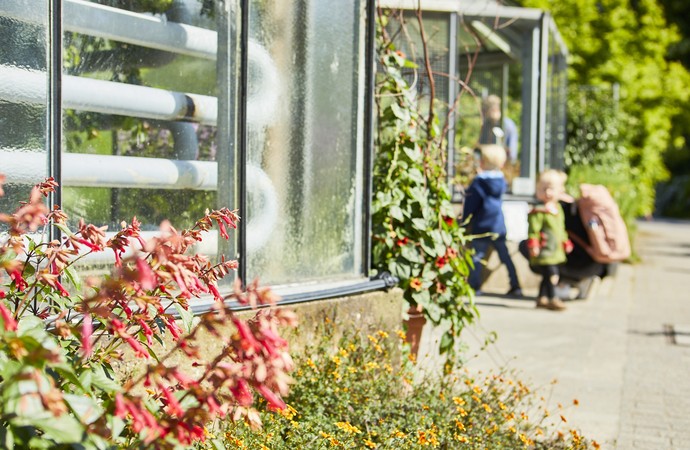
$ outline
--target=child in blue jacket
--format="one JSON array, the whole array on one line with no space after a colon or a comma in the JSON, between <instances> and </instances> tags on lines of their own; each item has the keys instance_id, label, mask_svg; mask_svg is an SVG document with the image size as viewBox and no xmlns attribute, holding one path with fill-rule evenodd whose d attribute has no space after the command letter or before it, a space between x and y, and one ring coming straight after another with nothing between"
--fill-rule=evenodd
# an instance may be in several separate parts
<instances>
[{"instance_id":1,"label":"child in blue jacket","mask_svg":"<svg viewBox=\"0 0 690 450\"><path fill-rule=\"evenodd\" d=\"M490 246L495 248L501 261L507 268L510 281L510 289L506 295L521 297L522 292L515 268L506 245L506 228L502 208L502 197L507 189L507 183L501 170L506 161L506 152L502 146L495 144L488 144L479 147L481 154L478 174L472 182L466 192L463 210L463 218L470 218L469 225L472 234L494 233L496 235L479 238L472 240L472 245L475 251L473 258L474 268L471 272L469 278L470 286L479 293L481 285L481 275L482 263L485 259Z\"/></svg>"}]
</instances>

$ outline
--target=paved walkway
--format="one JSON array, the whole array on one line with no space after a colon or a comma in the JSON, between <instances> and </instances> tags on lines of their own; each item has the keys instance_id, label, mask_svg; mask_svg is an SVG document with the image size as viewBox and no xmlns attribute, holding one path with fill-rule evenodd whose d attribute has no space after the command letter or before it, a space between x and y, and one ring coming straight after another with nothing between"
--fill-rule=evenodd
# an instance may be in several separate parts
<instances>
[{"instance_id":1,"label":"paved walkway","mask_svg":"<svg viewBox=\"0 0 690 450\"><path fill-rule=\"evenodd\" d=\"M572 405L574 398L580 403L565 413L571 427L579 428L586 437L597 440L604 449L690 449L690 222L655 221L639 223L636 247L642 262L634 265L621 265L615 276L606 278L596 285L588 299L569 301L567 311L557 312L534 309L534 299L515 300L489 295L478 298L481 321L463 332L470 347L470 355L478 355L466 364L472 370L500 369L507 366L517 370L531 386L543 386L550 394L550 405ZM427 357L432 363L435 333L430 329L421 340L420 359ZM489 334L495 331L499 337L496 343L481 351L477 350ZM526 295L536 295L535 289L526 289Z\"/></svg>"}]
</instances>

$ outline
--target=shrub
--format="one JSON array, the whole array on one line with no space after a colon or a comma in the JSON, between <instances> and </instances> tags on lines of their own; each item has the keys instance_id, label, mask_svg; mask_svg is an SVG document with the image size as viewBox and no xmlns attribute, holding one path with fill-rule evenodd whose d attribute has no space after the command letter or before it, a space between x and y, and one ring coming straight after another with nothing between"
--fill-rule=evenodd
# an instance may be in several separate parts
<instances>
[{"instance_id":1,"label":"shrub","mask_svg":"<svg viewBox=\"0 0 690 450\"><path fill-rule=\"evenodd\" d=\"M189 251L216 222L223 237L228 237L226 227L235 228L239 217L226 208L209 212L190 229L179 232L165 223L160 236L145 242L140 235L137 219L107 240L104 230L82 221L74 232L65 226L67 217L57 206L50 212L41 199L57 186L51 178L33 188L30 199L12 214L0 214L6 231L0 234L0 268L6 275L0 275L0 444L4 448L178 448L208 439L206 424L221 417L245 418L255 427L260 425L258 413L252 408L256 389L271 408L280 409L285 406L280 396L287 393L292 362L287 351L287 342L278 335L278 325L294 325L294 315L288 311L263 310L249 321L238 318L223 302L230 298L250 307L275 303L272 292L253 283L244 290L237 281L230 296L220 296L216 282L237 266L237 261L222 261L214 266L202 256ZM109 276L81 281L73 266L90 252L114 251L115 263ZM212 311L200 317L193 327L189 302L206 293L216 298ZM209 333L222 344L219 352L204 361L199 341L201 333ZM125 354L136 361L137 374L127 380L115 368ZM62 231L62 240L48 241L45 236L51 226ZM179 326L173 313L180 315L184 329Z\"/></svg>"},{"instance_id":2,"label":"shrub","mask_svg":"<svg viewBox=\"0 0 690 450\"><path fill-rule=\"evenodd\" d=\"M466 369L447 373L421 373L406 351L400 352L400 340L405 338L401 331L394 337L383 331L368 336L350 332L336 342L327 328L321 340L306 350L297 361L296 382L287 400L288 408L281 414L262 412L265 427L260 433L253 433L243 424L232 424L219 430L226 440L239 448L253 449L336 448L380 449L457 448L504 449L525 448L558 449L583 449L598 448L598 444L585 438L576 429L562 430L566 420L560 412L551 414L545 405L545 400L509 373L471 375Z\"/></svg>"},{"instance_id":3,"label":"shrub","mask_svg":"<svg viewBox=\"0 0 690 450\"><path fill-rule=\"evenodd\" d=\"M473 293L467 281L472 262L471 254L467 247L469 239L456 219L444 169L440 161L444 151L443 139L434 117L425 117L420 113L415 90L410 88L401 71L415 65L382 36L387 18L381 15L378 22L378 53L381 70L377 77L376 103L378 129L373 173L374 197L372 203L372 266L378 272L387 271L398 278L406 300L411 307L421 310L431 323L447 326L440 343L440 351L452 354L463 327L478 315L472 302Z\"/></svg>"}]
</instances>

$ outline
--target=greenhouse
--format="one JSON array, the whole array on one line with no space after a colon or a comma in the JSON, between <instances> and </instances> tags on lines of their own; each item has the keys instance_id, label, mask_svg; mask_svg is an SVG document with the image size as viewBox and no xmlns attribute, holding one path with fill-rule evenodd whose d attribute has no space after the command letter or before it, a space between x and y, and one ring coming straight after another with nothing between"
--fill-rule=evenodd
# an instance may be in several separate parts
<instances>
[{"instance_id":1,"label":"greenhouse","mask_svg":"<svg viewBox=\"0 0 690 450\"><path fill-rule=\"evenodd\" d=\"M384 288L385 281L369 279L369 211L373 138L372 103L375 2L362 0L293 2L165 0L141 2L114 0L7 0L0 5L0 35L5 43L0 53L0 170L8 176L1 208L8 211L37 182L50 175L62 186L51 201L61 205L74 221L81 217L115 232L123 221L136 216L147 233L154 234L164 219L182 229L210 208L225 206L238 209L243 224L229 244L212 236L201 250L208 255L232 254L241 260L238 276L244 279L260 278L289 299L314 299ZM465 148L473 147L481 116L480 100L494 93L503 100L503 112L519 125L519 154L511 190L518 201L531 194L535 174L545 166L560 166L564 142L566 53L551 17L543 11L497 5L492 2L436 1L422 2L425 27L435 30L431 39L436 76L445 80L444 94L450 105L457 104L449 131L449 181L453 182ZM384 0L379 7L412 8L413 2ZM88 271L108 262L92 255L83 262Z\"/></svg>"}]
</instances>

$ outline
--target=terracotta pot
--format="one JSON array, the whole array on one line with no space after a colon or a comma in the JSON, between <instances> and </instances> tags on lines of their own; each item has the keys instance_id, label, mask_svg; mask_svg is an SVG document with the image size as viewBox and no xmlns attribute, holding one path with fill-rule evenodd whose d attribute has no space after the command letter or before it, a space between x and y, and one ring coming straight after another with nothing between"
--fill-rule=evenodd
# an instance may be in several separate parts
<instances>
[{"instance_id":1,"label":"terracotta pot","mask_svg":"<svg viewBox=\"0 0 690 450\"><path fill-rule=\"evenodd\" d=\"M426 322L426 318L421 310L416 308L411 307L408 310L409 319L402 322L404 323L406 332L406 342L410 344L410 351L415 357L417 356L422 335L423 328Z\"/></svg>"}]
</instances>

